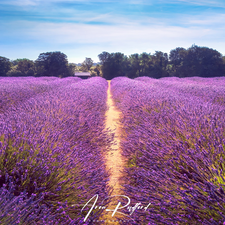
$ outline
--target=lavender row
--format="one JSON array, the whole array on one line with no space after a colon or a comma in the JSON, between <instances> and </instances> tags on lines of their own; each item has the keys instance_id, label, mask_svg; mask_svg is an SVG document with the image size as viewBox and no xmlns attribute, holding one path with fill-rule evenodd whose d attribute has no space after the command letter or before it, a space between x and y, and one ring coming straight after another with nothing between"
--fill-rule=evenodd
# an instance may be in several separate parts
<instances>
[{"instance_id":1,"label":"lavender row","mask_svg":"<svg viewBox=\"0 0 225 225\"><path fill-rule=\"evenodd\" d=\"M199 97L209 103L221 105L225 105L225 91L224 87L225 79L224 77L209 78L193 77L182 78L172 77L169 78L167 77L163 78L159 79L161 80L155 80L154 83L158 83L159 85L163 85L164 88L169 88L175 92L178 92L182 94ZM139 77L141 78L136 78L136 80L144 81L144 82L148 83L152 83L153 79L146 77Z\"/></svg>"},{"instance_id":2,"label":"lavender row","mask_svg":"<svg viewBox=\"0 0 225 225\"><path fill-rule=\"evenodd\" d=\"M0 114L0 202L0 224L84 224L84 219L88 211L88 207L81 211L82 208L90 198L97 194L103 199L109 194L109 189L106 183L108 178L102 152L109 144L111 140L104 131L104 118L107 108L106 103L108 82L102 78L93 78L83 81L77 82L70 77L70 81L56 79L49 84L48 90L29 97L29 96L18 104L11 105L5 112ZM100 215L101 211L93 210L92 214L87 219L86 224L91 224L90 219L97 219ZM39 80L34 79L30 83L39 85ZM24 90L26 94L26 84L26 80ZM22 88L22 80L20 80Z\"/></svg>"},{"instance_id":3,"label":"lavender row","mask_svg":"<svg viewBox=\"0 0 225 225\"><path fill-rule=\"evenodd\" d=\"M178 82L172 78L166 81L163 79L139 78L135 80L121 77L112 79L111 86L112 94L117 106L122 112L121 120L123 137L121 143L123 154L127 159L124 179L124 192L134 203L151 204L147 211L138 209L131 215L137 224L223 224L225 220L225 141L225 108L223 103L213 103L213 98L217 97L218 91L212 96L213 85L214 80L204 81L201 88L199 81L194 84L192 79L182 82ZM189 92L189 85L193 86L196 94ZM223 82L220 94L225 90ZM204 87L207 82L208 87Z\"/></svg>"},{"instance_id":4,"label":"lavender row","mask_svg":"<svg viewBox=\"0 0 225 225\"><path fill-rule=\"evenodd\" d=\"M28 77L3 77L2 79L1 77L0 88L0 112L3 112L13 104L17 104L40 93L46 92L51 90L52 87L56 87L58 85L65 85L71 83L75 83L82 80L81 78L74 78L70 77L63 79L62 79L55 77L42 77L38 78Z\"/></svg>"}]
</instances>

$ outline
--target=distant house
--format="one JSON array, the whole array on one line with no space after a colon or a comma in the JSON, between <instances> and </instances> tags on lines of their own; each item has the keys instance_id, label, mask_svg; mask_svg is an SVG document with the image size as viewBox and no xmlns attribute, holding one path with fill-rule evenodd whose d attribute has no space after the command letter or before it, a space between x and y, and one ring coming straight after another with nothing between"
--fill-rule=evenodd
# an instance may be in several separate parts
<instances>
[{"instance_id":1,"label":"distant house","mask_svg":"<svg viewBox=\"0 0 225 225\"><path fill-rule=\"evenodd\" d=\"M79 77L83 79L87 79L87 78L91 77L90 72L75 72L74 76L77 77Z\"/></svg>"}]
</instances>

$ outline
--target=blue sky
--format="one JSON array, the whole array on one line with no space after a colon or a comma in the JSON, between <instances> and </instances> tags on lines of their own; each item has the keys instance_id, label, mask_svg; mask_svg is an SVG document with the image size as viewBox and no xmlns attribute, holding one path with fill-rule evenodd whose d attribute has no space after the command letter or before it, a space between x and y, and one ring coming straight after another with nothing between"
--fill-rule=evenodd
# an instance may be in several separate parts
<instances>
[{"instance_id":1,"label":"blue sky","mask_svg":"<svg viewBox=\"0 0 225 225\"><path fill-rule=\"evenodd\" d=\"M84 61L85 57L89 57L98 62L98 55L104 51L110 52L121 52L127 55L145 52L153 54L156 51L169 52L177 47L182 47L187 48L194 44L215 49L225 56L225 0L169 0L82 0L0 0L0 55L13 60L19 58L28 58L33 60L37 59L40 53L54 51L61 51L67 55L69 62L79 63Z\"/></svg>"}]
</instances>

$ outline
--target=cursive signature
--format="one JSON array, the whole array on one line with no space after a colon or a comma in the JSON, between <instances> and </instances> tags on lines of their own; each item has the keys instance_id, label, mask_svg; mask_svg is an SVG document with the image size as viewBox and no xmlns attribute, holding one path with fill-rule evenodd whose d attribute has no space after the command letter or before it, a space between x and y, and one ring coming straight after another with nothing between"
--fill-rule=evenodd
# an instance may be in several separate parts
<instances>
[{"instance_id":1,"label":"cursive signature","mask_svg":"<svg viewBox=\"0 0 225 225\"><path fill-rule=\"evenodd\" d=\"M117 195L109 196L103 200L99 206L97 205L96 204L98 200L98 193L91 198L88 201L83 207L81 210L81 213L85 208L85 207L93 201L91 207L87 213L84 219L84 223L87 220L90 214L93 210L94 209L102 209L109 212L112 212L112 217L114 217L116 213L119 214L123 215L127 217L128 217L134 221L134 220L129 216L133 214L136 209L142 209L146 211L151 204L150 202L145 208L143 205L142 206L140 202L135 204L132 208L132 206L129 206L131 202L129 197L124 195ZM112 198L116 198L114 197L119 197L123 198L127 200L127 203L123 206L121 202L119 201L117 205L113 209L109 209L104 206L102 206L107 199ZM130 213L129 215L128 215L119 211L122 209L125 209L123 208L127 208Z\"/></svg>"}]
</instances>

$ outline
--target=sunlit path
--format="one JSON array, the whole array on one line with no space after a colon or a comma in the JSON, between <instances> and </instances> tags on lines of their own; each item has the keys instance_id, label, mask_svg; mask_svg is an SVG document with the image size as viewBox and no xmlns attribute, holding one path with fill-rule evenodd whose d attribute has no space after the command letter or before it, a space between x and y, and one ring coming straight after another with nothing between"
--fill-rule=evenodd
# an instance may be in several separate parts
<instances>
[{"instance_id":1,"label":"sunlit path","mask_svg":"<svg viewBox=\"0 0 225 225\"><path fill-rule=\"evenodd\" d=\"M111 146L110 150L106 155L106 163L107 169L109 169L111 174L110 177L109 184L113 189L111 196L120 195L124 194L121 191L122 185L120 179L122 176L122 172L124 165L124 161L121 154L120 143L120 134L119 125L120 113L116 108L114 105L111 94L110 89L110 81L108 81L107 102L107 103L109 107L108 111L106 113L106 129L110 129L114 134L114 141ZM120 214L116 213L114 217L112 217L112 212L106 212L106 210L102 218L105 222L105 224L120 224L117 222L115 222L115 217L117 217L121 218ZM118 203L119 197L113 197L110 202L108 209L115 209Z\"/></svg>"}]
</instances>

